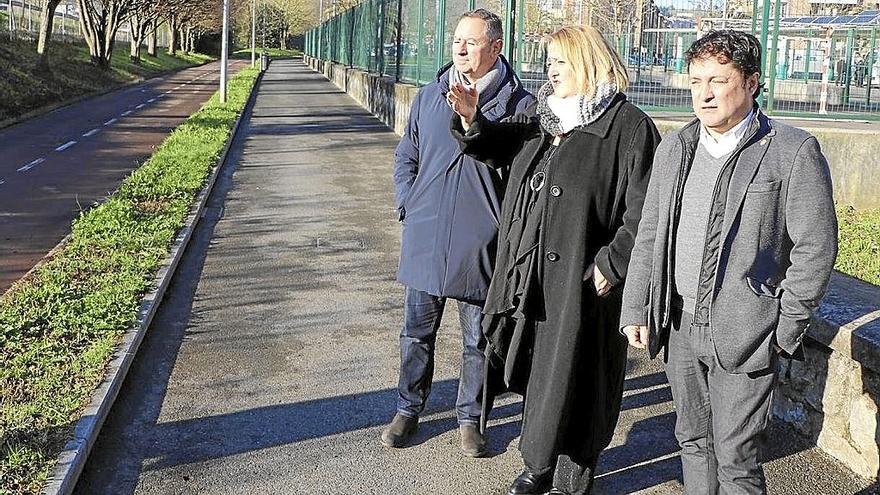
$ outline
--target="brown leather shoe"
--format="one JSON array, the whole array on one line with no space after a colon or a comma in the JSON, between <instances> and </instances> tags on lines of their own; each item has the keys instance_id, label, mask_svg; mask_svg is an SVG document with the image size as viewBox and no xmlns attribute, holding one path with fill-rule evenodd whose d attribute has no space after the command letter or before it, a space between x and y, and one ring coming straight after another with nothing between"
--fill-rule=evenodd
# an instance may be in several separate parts
<instances>
[{"instance_id":1,"label":"brown leather shoe","mask_svg":"<svg viewBox=\"0 0 880 495\"><path fill-rule=\"evenodd\" d=\"M397 413L390 424L381 432L380 441L384 446L394 448L400 448L405 446L406 444L418 430L418 418L405 416Z\"/></svg>"},{"instance_id":2,"label":"brown leather shoe","mask_svg":"<svg viewBox=\"0 0 880 495\"><path fill-rule=\"evenodd\" d=\"M465 455L472 457L484 457L488 452L486 441L476 425L464 424L459 427L461 442L461 449Z\"/></svg>"}]
</instances>

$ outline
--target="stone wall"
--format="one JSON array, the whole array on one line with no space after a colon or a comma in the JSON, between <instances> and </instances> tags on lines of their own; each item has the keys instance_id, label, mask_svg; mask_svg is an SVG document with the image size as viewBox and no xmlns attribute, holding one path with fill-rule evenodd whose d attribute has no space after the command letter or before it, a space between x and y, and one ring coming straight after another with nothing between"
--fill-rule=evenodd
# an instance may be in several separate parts
<instances>
[{"instance_id":1,"label":"stone wall","mask_svg":"<svg viewBox=\"0 0 880 495\"><path fill-rule=\"evenodd\" d=\"M783 360L779 385L774 406L774 414L813 440L822 449L843 462L858 474L868 478L877 478L880 473L880 416L877 411L880 400L880 287L835 272L830 287L808 332L804 362Z\"/></svg>"},{"instance_id":2,"label":"stone wall","mask_svg":"<svg viewBox=\"0 0 880 495\"><path fill-rule=\"evenodd\" d=\"M878 405L880 401L880 288L835 272L828 292L806 337L804 362L783 360L779 387L775 396L774 413L811 439L821 448L864 477L877 479L880 469ZM831 166L836 199L860 207L880 207L880 197L875 190L880 182L880 168L875 165L875 157L880 156L880 135L831 129L809 129L819 140ZM417 92L417 88L356 70L306 57L309 66L322 73L400 135L404 131L411 103ZM681 127L682 121L655 120L659 130L664 134Z\"/></svg>"}]
</instances>

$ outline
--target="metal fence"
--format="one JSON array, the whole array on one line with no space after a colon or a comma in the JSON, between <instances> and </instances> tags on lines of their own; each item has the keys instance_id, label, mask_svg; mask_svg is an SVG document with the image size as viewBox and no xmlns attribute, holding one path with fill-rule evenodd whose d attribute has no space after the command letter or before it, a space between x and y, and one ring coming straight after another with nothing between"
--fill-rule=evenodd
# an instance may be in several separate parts
<instances>
[{"instance_id":1,"label":"metal fence","mask_svg":"<svg viewBox=\"0 0 880 495\"><path fill-rule=\"evenodd\" d=\"M542 36L566 24L589 24L601 30L627 63L632 83L628 93L629 99L648 111L691 111L684 54L690 43L712 28L728 28L751 32L760 38L764 47L764 108L775 115L824 116L839 118L880 120L880 47L877 40L880 12L864 6L814 3L803 0L642 0L626 2L608 0L365 0L341 12L334 12L336 2L327 1L322 24L306 33L305 51L308 55L394 78L399 81L421 85L433 80L438 70L451 58L451 38L460 13L476 8L486 8L498 14L505 21L505 54L530 90L535 91L546 79L543 72L544 52ZM853 0L861 4L869 0Z\"/></svg>"},{"instance_id":2,"label":"metal fence","mask_svg":"<svg viewBox=\"0 0 880 495\"><path fill-rule=\"evenodd\" d=\"M15 39L35 41L39 34L42 4L41 0L0 0L0 37L11 37ZM54 14L52 40L73 43L82 41L83 37L80 30L78 8L75 0L63 0L58 6ZM123 23L115 37L115 42L130 42L128 23ZM170 39L166 28L160 27L157 31L157 45L162 46L167 46Z\"/></svg>"}]
</instances>

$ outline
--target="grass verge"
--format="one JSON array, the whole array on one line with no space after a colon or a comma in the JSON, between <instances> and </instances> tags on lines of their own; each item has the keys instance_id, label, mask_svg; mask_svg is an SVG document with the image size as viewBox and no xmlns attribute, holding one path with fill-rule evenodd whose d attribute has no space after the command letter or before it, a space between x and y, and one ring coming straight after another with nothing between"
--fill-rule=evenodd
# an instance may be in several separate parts
<instances>
[{"instance_id":1,"label":"grass verge","mask_svg":"<svg viewBox=\"0 0 880 495\"><path fill-rule=\"evenodd\" d=\"M284 50L277 48L266 48L266 54L271 58L294 58L302 56L302 52L296 49ZM234 51L231 56L232 58L241 59L249 59L251 56L251 49L249 48ZM262 53L262 49L258 47L256 50L257 58Z\"/></svg>"},{"instance_id":2,"label":"grass verge","mask_svg":"<svg viewBox=\"0 0 880 495\"><path fill-rule=\"evenodd\" d=\"M13 286L0 300L0 482L0 493L38 494L95 386L103 379L105 368L123 334L134 322L141 297L150 289L154 274L166 258L174 238L227 141L233 123L244 106L258 72L247 68L230 81L227 104L220 104L217 94L166 139L149 161L130 175L107 201L82 214L73 223L70 242L29 277Z\"/></svg>"},{"instance_id":3,"label":"grass verge","mask_svg":"<svg viewBox=\"0 0 880 495\"><path fill-rule=\"evenodd\" d=\"M857 210L850 206L844 206L838 205L837 210L839 225L839 252L835 267L838 270L875 285L880 285L880 209L866 210Z\"/></svg>"},{"instance_id":4,"label":"grass verge","mask_svg":"<svg viewBox=\"0 0 880 495\"><path fill-rule=\"evenodd\" d=\"M11 41L4 39L0 43L0 122L20 116L42 107L60 103L84 96L115 88L141 78L148 78L164 72L200 64L212 60L209 56L198 54L170 56L161 49L155 57L149 57L144 49L141 64L131 62L128 43L117 43L113 53L110 70L98 70L89 60L88 48L83 44L73 44L53 42L50 47L50 60L48 70L40 70L34 42L18 40Z\"/></svg>"}]
</instances>

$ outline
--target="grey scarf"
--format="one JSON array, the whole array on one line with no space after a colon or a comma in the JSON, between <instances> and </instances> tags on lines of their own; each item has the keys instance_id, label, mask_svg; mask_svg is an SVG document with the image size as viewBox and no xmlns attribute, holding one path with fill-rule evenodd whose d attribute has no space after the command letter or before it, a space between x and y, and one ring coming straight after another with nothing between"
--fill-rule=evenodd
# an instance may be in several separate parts
<instances>
[{"instance_id":1,"label":"grey scarf","mask_svg":"<svg viewBox=\"0 0 880 495\"><path fill-rule=\"evenodd\" d=\"M592 98L587 99L587 95L578 95L576 117L574 122L564 122L553 111L548 103L548 98L552 96L554 91L552 85L549 81L541 87L538 96L538 104L537 108L542 128L550 134L556 136L564 134L574 127L584 126L597 120L608 108L618 92L617 87L614 83L606 82L599 83Z\"/></svg>"},{"instance_id":2,"label":"grey scarf","mask_svg":"<svg viewBox=\"0 0 880 495\"><path fill-rule=\"evenodd\" d=\"M489 102L495 95L507 77L507 67L499 57L491 69L482 77L477 81L475 86L479 95L478 105L482 106ZM449 68L449 80L450 86L456 83L460 83L466 87L474 87L456 68L454 64Z\"/></svg>"}]
</instances>

